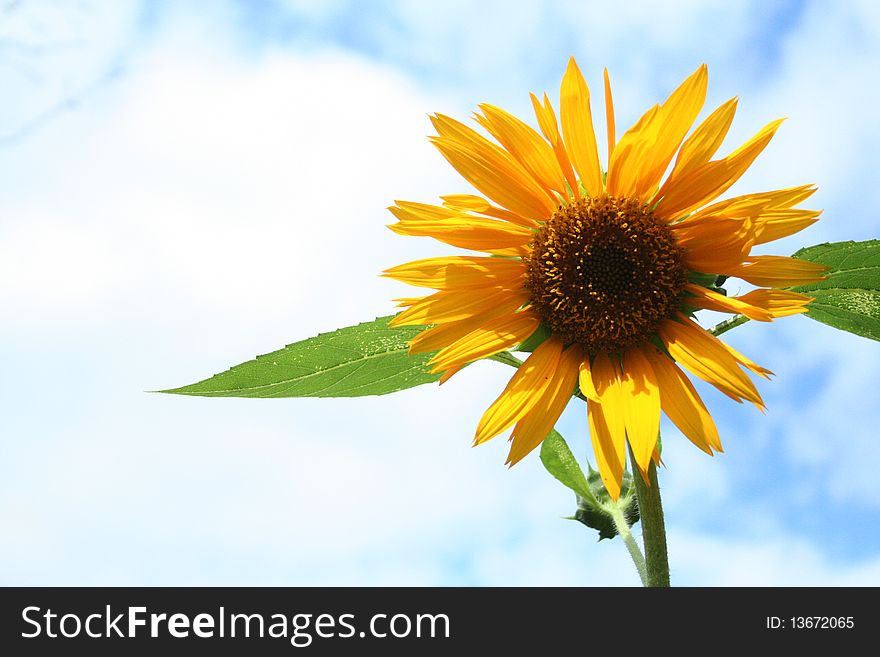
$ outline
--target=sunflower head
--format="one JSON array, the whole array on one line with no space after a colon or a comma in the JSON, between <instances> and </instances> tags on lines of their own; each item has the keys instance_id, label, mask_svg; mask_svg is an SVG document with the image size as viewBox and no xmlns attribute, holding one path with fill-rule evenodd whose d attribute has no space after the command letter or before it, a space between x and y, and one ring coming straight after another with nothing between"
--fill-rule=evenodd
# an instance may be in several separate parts
<instances>
[{"instance_id":1,"label":"sunflower head","mask_svg":"<svg viewBox=\"0 0 880 657\"><path fill-rule=\"evenodd\" d=\"M772 138L781 121L772 121L730 155L715 157L730 127L737 102L729 99L694 127L705 100L708 75L703 64L662 103L650 109L618 139L608 73L604 77L607 166L601 167L587 84L572 58L561 83L559 120L548 97L532 97L537 128L492 105L483 104L475 118L487 135L441 114L431 117L437 132L432 143L477 192L443 196L441 205L398 201L390 209L399 222L389 227L398 234L429 237L477 253L425 259L390 268L384 275L436 292L400 301L403 310L392 324L428 326L410 342L412 352L436 352L430 362L443 381L472 361L516 348L540 330L545 339L535 348L477 424L476 445L512 428L508 463L514 464L537 446L551 430L577 386L587 401L589 431L600 473L612 498L619 497L627 441L642 476L656 458L661 409L694 445L710 454L722 448L714 422L685 372L706 381L737 402L748 400L763 409L763 402L747 372L766 377L771 373L700 327L692 314L699 309L741 314L760 322L804 311L810 298L779 288L821 279L824 267L787 257L752 254L754 247L797 232L817 220L819 212L795 207L816 190L810 185L719 199L743 174ZM755 288L733 297L713 283L736 278Z\"/></svg>"}]
</instances>

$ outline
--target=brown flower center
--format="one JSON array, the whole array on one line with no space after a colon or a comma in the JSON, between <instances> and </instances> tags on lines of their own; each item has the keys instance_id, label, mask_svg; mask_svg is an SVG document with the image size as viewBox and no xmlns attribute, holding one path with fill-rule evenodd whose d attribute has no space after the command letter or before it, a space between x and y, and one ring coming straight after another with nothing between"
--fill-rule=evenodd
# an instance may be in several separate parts
<instances>
[{"instance_id":1,"label":"brown flower center","mask_svg":"<svg viewBox=\"0 0 880 657\"><path fill-rule=\"evenodd\" d=\"M650 209L633 199L604 196L593 198L582 198L560 207L537 232L525 261L528 273L526 287L530 291L532 305L552 331L567 344L580 344L590 353L619 352L646 342L663 319L670 317L678 306L689 273L682 261L682 252L669 228L654 217Z\"/></svg>"}]
</instances>

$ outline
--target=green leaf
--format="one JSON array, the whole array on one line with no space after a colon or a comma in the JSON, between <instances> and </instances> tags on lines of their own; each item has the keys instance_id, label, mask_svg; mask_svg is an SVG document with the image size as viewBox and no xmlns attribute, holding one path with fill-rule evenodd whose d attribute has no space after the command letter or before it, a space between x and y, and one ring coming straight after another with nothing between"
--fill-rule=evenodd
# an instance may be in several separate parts
<instances>
[{"instance_id":1,"label":"green leaf","mask_svg":"<svg viewBox=\"0 0 880 657\"><path fill-rule=\"evenodd\" d=\"M553 428L541 444L540 457L542 463L549 473L579 496L586 498L594 498L586 477L563 437Z\"/></svg>"},{"instance_id":2,"label":"green leaf","mask_svg":"<svg viewBox=\"0 0 880 657\"><path fill-rule=\"evenodd\" d=\"M501 352L499 353L488 357L487 360L491 360L505 364L517 368L522 365L523 361L508 352Z\"/></svg>"},{"instance_id":3,"label":"green leaf","mask_svg":"<svg viewBox=\"0 0 880 657\"><path fill-rule=\"evenodd\" d=\"M545 341L549 338L552 332L550 328L543 322L542 322L532 335L523 342L516 350L522 352L532 352Z\"/></svg>"},{"instance_id":4,"label":"green leaf","mask_svg":"<svg viewBox=\"0 0 880 657\"><path fill-rule=\"evenodd\" d=\"M585 475L563 437L554 428L542 442L540 457L543 465L554 477L574 492L576 496L577 509L570 519L578 521L599 533L599 540L612 538L618 534L611 511L615 506L622 508L625 517L631 526L639 519L636 502L631 485L632 481L629 473L624 473L620 497L617 502L613 501L602 483L600 475L588 465L589 474Z\"/></svg>"},{"instance_id":5,"label":"green leaf","mask_svg":"<svg viewBox=\"0 0 880 657\"><path fill-rule=\"evenodd\" d=\"M583 524L587 527L596 530L599 535L599 540L612 539L619 534L611 515L604 510L603 508L590 503L584 498L577 496L577 509L574 516L569 519L575 520Z\"/></svg>"},{"instance_id":6,"label":"green leaf","mask_svg":"<svg viewBox=\"0 0 880 657\"><path fill-rule=\"evenodd\" d=\"M637 501L632 489L632 477L628 471L624 471L621 489L621 493L616 503L612 500L603 483L600 474L589 466L588 483L593 496L593 501L577 496L578 507L572 519L576 520L589 527L598 531L600 540L613 538L619 533L613 521L610 509L615 506L620 507L627 522L631 528L639 519L639 515Z\"/></svg>"},{"instance_id":7,"label":"green leaf","mask_svg":"<svg viewBox=\"0 0 880 657\"><path fill-rule=\"evenodd\" d=\"M280 350L258 357L198 383L161 392L194 396L271 398L288 397L351 397L386 394L439 380L440 375L428 373L427 362L432 354L409 355L407 342L425 327L389 327L388 322L394 316L387 316L291 344Z\"/></svg>"},{"instance_id":8,"label":"green leaf","mask_svg":"<svg viewBox=\"0 0 880 657\"><path fill-rule=\"evenodd\" d=\"M790 289L813 297L814 301L808 305L807 316L836 328L876 340L880 340L880 240L828 243L805 248L795 253L794 257L828 266L827 279Z\"/></svg>"}]
</instances>

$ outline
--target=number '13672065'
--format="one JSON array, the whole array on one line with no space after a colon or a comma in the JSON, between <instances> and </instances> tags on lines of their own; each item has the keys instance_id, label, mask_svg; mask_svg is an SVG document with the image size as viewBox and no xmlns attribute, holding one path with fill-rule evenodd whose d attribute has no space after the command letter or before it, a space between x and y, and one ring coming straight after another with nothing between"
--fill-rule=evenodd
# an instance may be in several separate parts
<instances>
[{"instance_id":1,"label":"number '13672065'","mask_svg":"<svg viewBox=\"0 0 880 657\"><path fill-rule=\"evenodd\" d=\"M766 629L852 629L854 626L854 617L850 616L845 617L827 616L794 616L786 618L774 616L768 616L766 619Z\"/></svg>"}]
</instances>

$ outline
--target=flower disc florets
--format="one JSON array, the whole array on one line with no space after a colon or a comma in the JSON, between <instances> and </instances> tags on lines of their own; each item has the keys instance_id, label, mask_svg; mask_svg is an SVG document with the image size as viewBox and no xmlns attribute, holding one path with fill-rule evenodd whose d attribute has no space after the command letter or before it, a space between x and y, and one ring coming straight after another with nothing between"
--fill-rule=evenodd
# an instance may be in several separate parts
<instances>
[{"instance_id":1,"label":"flower disc florets","mask_svg":"<svg viewBox=\"0 0 880 657\"><path fill-rule=\"evenodd\" d=\"M604 195L590 198L584 197L559 207L537 232L527 259L527 288L531 294L532 305L552 331L567 344L580 344L588 353L619 352L646 342L662 320L671 317L678 305L689 274L683 263L682 252L669 228L655 217L649 208L635 200Z\"/></svg>"}]
</instances>

